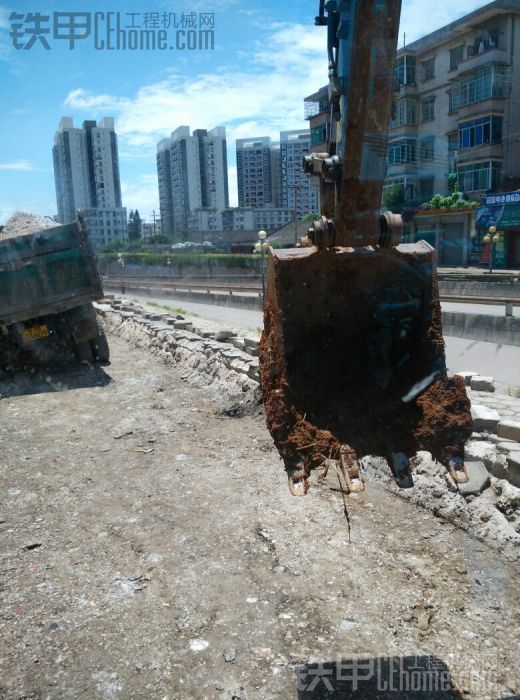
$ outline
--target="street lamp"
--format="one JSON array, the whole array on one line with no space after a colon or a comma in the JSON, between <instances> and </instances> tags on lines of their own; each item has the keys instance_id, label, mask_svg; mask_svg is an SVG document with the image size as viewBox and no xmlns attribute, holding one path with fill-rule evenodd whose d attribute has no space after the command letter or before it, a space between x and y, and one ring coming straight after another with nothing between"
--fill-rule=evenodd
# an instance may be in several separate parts
<instances>
[{"instance_id":1,"label":"street lamp","mask_svg":"<svg viewBox=\"0 0 520 700\"><path fill-rule=\"evenodd\" d=\"M254 254L259 254L261 257L261 265L262 287L262 298L266 297L265 296L265 256L266 252L269 247L269 244L266 240L267 234L265 230L260 230L258 233L258 241L256 242L253 250Z\"/></svg>"},{"instance_id":2,"label":"street lamp","mask_svg":"<svg viewBox=\"0 0 520 700\"><path fill-rule=\"evenodd\" d=\"M488 228L488 232L483 238L483 243L490 244L489 255L489 272L491 275L492 271L494 248L495 244L499 242L500 236L497 232L497 227L493 225Z\"/></svg>"},{"instance_id":3,"label":"street lamp","mask_svg":"<svg viewBox=\"0 0 520 700\"><path fill-rule=\"evenodd\" d=\"M122 253L120 253L119 252L117 261L121 269L121 276L120 280L121 286L121 292L124 296L126 289L125 291L124 274L125 262Z\"/></svg>"}]
</instances>

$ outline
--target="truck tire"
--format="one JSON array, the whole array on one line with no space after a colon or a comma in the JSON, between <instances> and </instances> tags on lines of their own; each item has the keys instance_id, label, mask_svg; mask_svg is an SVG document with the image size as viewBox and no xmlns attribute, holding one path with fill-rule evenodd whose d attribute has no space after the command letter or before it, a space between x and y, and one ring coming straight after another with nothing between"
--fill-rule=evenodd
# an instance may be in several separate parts
<instances>
[{"instance_id":1,"label":"truck tire","mask_svg":"<svg viewBox=\"0 0 520 700\"><path fill-rule=\"evenodd\" d=\"M81 364L92 364L94 360L92 351L91 346L89 342L83 342L81 343L77 343L74 347L74 353L77 360Z\"/></svg>"},{"instance_id":2,"label":"truck tire","mask_svg":"<svg viewBox=\"0 0 520 700\"><path fill-rule=\"evenodd\" d=\"M90 346L94 362L101 364L110 364L110 354L108 342L104 332L100 327L100 334L94 339L90 341Z\"/></svg>"}]
</instances>

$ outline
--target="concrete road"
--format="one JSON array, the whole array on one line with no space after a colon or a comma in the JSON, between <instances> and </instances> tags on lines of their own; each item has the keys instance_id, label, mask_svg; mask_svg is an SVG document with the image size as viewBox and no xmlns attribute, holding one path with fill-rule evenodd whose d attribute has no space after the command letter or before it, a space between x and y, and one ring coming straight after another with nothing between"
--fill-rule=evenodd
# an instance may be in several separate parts
<instances>
[{"instance_id":1,"label":"concrete road","mask_svg":"<svg viewBox=\"0 0 520 700\"><path fill-rule=\"evenodd\" d=\"M503 345L474 340L446 337L447 364L451 372L466 371L474 371L487 376L493 376L497 382L505 387L520 387L520 347ZM138 299L141 304L152 303L177 306L206 319L236 326L258 333L263 325L262 312L196 303L167 297L138 296L129 291L128 297ZM455 304L442 304L446 310L464 310L477 305ZM490 313L503 307L489 306L484 308ZM452 306L463 307L455 309L447 308Z\"/></svg>"},{"instance_id":2,"label":"concrete road","mask_svg":"<svg viewBox=\"0 0 520 700\"><path fill-rule=\"evenodd\" d=\"M503 345L475 340L450 337L445 337L448 369L453 372L466 371L473 371L486 376L493 376L496 382L507 388L520 388L520 347Z\"/></svg>"}]
</instances>

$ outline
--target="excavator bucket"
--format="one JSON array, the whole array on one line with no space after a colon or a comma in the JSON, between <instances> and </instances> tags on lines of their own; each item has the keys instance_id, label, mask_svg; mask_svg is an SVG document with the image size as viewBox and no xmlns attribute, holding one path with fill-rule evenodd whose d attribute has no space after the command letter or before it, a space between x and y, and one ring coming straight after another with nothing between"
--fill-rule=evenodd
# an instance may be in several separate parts
<instances>
[{"instance_id":1,"label":"excavator bucket","mask_svg":"<svg viewBox=\"0 0 520 700\"><path fill-rule=\"evenodd\" d=\"M360 461L366 455L385 456L400 487L413 486L409 460L420 450L427 450L447 468L456 482L468 481L463 459L464 444L473 431L469 402L461 378L447 376L433 248L426 242L403 243L401 216L380 210L386 166L387 134L394 87L394 62L400 14L400 0L352 0L348 2L321 1L316 24L328 26L330 122L331 143L328 153L313 153L305 158L304 169L321 180L322 217L314 223L301 247L270 251L264 311L264 329L259 350L261 379L268 427L285 464L292 493L305 495L311 470L321 465L327 470L334 464L344 491L360 491L364 489Z\"/></svg>"},{"instance_id":2,"label":"excavator bucket","mask_svg":"<svg viewBox=\"0 0 520 700\"><path fill-rule=\"evenodd\" d=\"M447 467L456 481L465 481L463 462L464 444L473 431L468 400L461 377L447 377L439 300L433 265L433 249L424 240L415 244L403 244L387 251L370 248L319 250L313 247L270 251L263 331L259 354L267 424L285 464L292 492L305 494L310 471L332 459L339 466L347 491L363 490L358 460L367 454L385 456L400 486L413 486L408 460L419 450L427 450Z\"/></svg>"}]
</instances>

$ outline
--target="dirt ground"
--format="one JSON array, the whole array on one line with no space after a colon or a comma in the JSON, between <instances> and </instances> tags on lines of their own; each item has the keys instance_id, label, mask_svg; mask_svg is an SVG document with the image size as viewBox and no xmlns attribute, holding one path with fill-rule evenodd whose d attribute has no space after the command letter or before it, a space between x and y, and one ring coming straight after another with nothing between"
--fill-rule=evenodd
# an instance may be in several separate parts
<instances>
[{"instance_id":1,"label":"dirt ground","mask_svg":"<svg viewBox=\"0 0 520 700\"><path fill-rule=\"evenodd\" d=\"M171 367L111 336L112 365L103 369L79 368L51 376L17 377L2 384L0 406L0 481L0 697L9 699L108 698L192 699L427 698L510 698L520 691L518 668L518 567L470 536L373 483L363 495L345 500L326 486L312 488L306 498L296 499L289 495L283 467L261 417L228 418L199 390L181 381Z\"/></svg>"}]
</instances>

